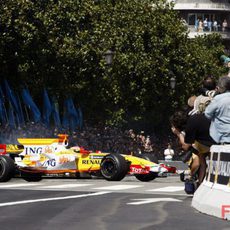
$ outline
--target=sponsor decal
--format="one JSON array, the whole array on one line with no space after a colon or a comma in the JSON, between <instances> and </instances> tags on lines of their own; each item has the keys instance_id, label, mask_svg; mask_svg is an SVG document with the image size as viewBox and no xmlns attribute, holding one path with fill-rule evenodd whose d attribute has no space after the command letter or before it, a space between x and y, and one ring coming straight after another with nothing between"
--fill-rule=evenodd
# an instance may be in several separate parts
<instances>
[{"instance_id":1,"label":"sponsor decal","mask_svg":"<svg viewBox=\"0 0 230 230\"><path fill-rule=\"evenodd\" d=\"M42 147L26 147L25 150L25 154L29 154L27 155L32 154L41 154L42 152Z\"/></svg>"},{"instance_id":2,"label":"sponsor decal","mask_svg":"<svg viewBox=\"0 0 230 230\"><path fill-rule=\"evenodd\" d=\"M46 161L42 164L42 166L47 167L49 166L54 167L56 166L56 160L54 159L50 159Z\"/></svg>"},{"instance_id":3,"label":"sponsor decal","mask_svg":"<svg viewBox=\"0 0 230 230\"><path fill-rule=\"evenodd\" d=\"M101 160L97 159L90 159L88 160L82 160L82 164L100 164L101 162Z\"/></svg>"},{"instance_id":4,"label":"sponsor decal","mask_svg":"<svg viewBox=\"0 0 230 230\"><path fill-rule=\"evenodd\" d=\"M53 150L50 146L46 146L44 150L44 153L48 153L48 154L53 152Z\"/></svg>"},{"instance_id":5,"label":"sponsor decal","mask_svg":"<svg viewBox=\"0 0 230 230\"><path fill-rule=\"evenodd\" d=\"M90 155L89 158L92 159L101 159L105 156L100 156Z\"/></svg>"},{"instance_id":6,"label":"sponsor decal","mask_svg":"<svg viewBox=\"0 0 230 230\"><path fill-rule=\"evenodd\" d=\"M226 219L230 220L230 205L222 205L221 210L221 215L222 219Z\"/></svg>"},{"instance_id":7,"label":"sponsor decal","mask_svg":"<svg viewBox=\"0 0 230 230\"><path fill-rule=\"evenodd\" d=\"M43 154L41 153L49 154L54 152L54 148L50 146L46 145L48 146L35 146L25 147L25 153L26 155L37 154Z\"/></svg>"},{"instance_id":8,"label":"sponsor decal","mask_svg":"<svg viewBox=\"0 0 230 230\"><path fill-rule=\"evenodd\" d=\"M67 163L71 161L71 158L66 156L60 156L59 159L59 164L62 164Z\"/></svg>"},{"instance_id":9,"label":"sponsor decal","mask_svg":"<svg viewBox=\"0 0 230 230\"><path fill-rule=\"evenodd\" d=\"M147 168L143 168L139 165L131 165L130 168L130 174L148 174L149 172L149 167Z\"/></svg>"}]
</instances>

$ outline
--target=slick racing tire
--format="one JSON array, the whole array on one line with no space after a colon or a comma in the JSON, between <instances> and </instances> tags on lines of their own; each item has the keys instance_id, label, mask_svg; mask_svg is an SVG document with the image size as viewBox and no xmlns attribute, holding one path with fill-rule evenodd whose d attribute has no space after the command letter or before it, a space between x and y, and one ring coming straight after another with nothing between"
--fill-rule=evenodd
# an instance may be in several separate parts
<instances>
[{"instance_id":1,"label":"slick racing tire","mask_svg":"<svg viewBox=\"0 0 230 230\"><path fill-rule=\"evenodd\" d=\"M110 154L108 155L107 155L103 158L100 166L101 168L100 170L102 177L109 181L119 181L123 179L127 174L129 170L129 166L124 157L118 154Z\"/></svg>"},{"instance_id":2,"label":"slick racing tire","mask_svg":"<svg viewBox=\"0 0 230 230\"><path fill-rule=\"evenodd\" d=\"M0 158L0 182L6 182L8 181L14 176L15 172L15 166L14 162L11 158L7 156L1 155Z\"/></svg>"},{"instance_id":3,"label":"slick racing tire","mask_svg":"<svg viewBox=\"0 0 230 230\"><path fill-rule=\"evenodd\" d=\"M158 178L158 174L154 172L151 172L147 174L135 174L135 177L139 180L143 182L146 182L154 180L157 176ZM158 164L158 160L156 156L152 154L144 154L140 157L147 160Z\"/></svg>"},{"instance_id":4,"label":"slick racing tire","mask_svg":"<svg viewBox=\"0 0 230 230\"><path fill-rule=\"evenodd\" d=\"M42 174L40 173L34 173L21 171L21 176L25 181L30 182L38 182L42 180Z\"/></svg>"}]
</instances>

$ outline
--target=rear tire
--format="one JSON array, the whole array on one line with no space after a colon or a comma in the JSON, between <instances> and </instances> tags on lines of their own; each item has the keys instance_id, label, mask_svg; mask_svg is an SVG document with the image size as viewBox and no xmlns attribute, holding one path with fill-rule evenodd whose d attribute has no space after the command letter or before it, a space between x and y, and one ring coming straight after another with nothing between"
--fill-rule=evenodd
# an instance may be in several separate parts
<instances>
[{"instance_id":1,"label":"rear tire","mask_svg":"<svg viewBox=\"0 0 230 230\"><path fill-rule=\"evenodd\" d=\"M14 162L10 157L3 155L1 155L0 158L0 182L5 182L9 181L14 175L15 173L15 166Z\"/></svg>"},{"instance_id":2,"label":"rear tire","mask_svg":"<svg viewBox=\"0 0 230 230\"><path fill-rule=\"evenodd\" d=\"M129 170L129 166L124 157L118 154L109 154L104 157L101 162L101 167L100 171L102 175L106 180L111 181L119 181L123 179L127 174Z\"/></svg>"},{"instance_id":3,"label":"rear tire","mask_svg":"<svg viewBox=\"0 0 230 230\"><path fill-rule=\"evenodd\" d=\"M75 174L77 180L78 179L91 179L92 178L90 173L86 172L80 172L82 173L78 172Z\"/></svg>"},{"instance_id":4,"label":"rear tire","mask_svg":"<svg viewBox=\"0 0 230 230\"><path fill-rule=\"evenodd\" d=\"M41 173L37 173L25 172L21 171L21 176L25 181L30 182L38 182L42 180L42 175Z\"/></svg>"},{"instance_id":5,"label":"rear tire","mask_svg":"<svg viewBox=\"0 0 230 230\"><path fill-rule=\"evenodd\" d=\"M157 176L158 178L158 174L154 172L151 172L147 174L135 174L135 177L139 180L143 182L148 182L154 180ZM158 160L156 156L153 154L147 153L140 156L140 157L144 159L155 163L158 164Z\"/></svg>"}]
</instances>

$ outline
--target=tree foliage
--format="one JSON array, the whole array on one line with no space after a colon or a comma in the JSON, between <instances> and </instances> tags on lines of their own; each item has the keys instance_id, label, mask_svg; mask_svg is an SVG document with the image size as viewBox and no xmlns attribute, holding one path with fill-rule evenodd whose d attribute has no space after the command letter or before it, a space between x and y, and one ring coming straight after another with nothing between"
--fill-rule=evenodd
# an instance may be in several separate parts
<instances>
[{"instance_id":1,"label":"tree foliage","mask_svg":"<svg viewBox=\"0 0 230 230\"><path fill-rule=\"evenodd\" d=\"M0 24L0 63L1 75L9 79L17 85L21 83L26 83L33 89L36 96L38 90L45 86L59 94L61 98L68 94L72 94L81 105L86 116L95 121L102 120L114 124L134 124L139 123L143 125L155 127L162 126L175 107L185 103L186 98L197 89L201 79L208 74L218 76L224 71L218 58L224 52L220 37L216 34L197 38L192 40L188 38L187 27L178 16L177 12L172 9L172 5L163 0L26 0L2 0L0 8L1 19ZM109 66L105 64L104 55L108 49L113 50L114 54L113 63ZM170 90L170 79L173 75L176 79L176 91Z\"/></svg>"}]
</instances>

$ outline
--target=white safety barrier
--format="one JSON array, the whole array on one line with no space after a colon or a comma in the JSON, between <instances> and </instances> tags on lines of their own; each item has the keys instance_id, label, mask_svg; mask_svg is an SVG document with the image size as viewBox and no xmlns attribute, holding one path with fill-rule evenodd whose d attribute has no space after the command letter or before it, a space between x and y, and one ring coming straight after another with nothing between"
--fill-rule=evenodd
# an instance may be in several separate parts
<instances>
[{"instance_id":1,"label":"white safety barrier","mask_svg":"<svg viewBox=\"0 0 230 230\"><path fill-rule=\"evenodd\" d=\"M192 206L201 212L218 217L223 219L230 220L230 145L213 145L210 151L211 153L210 160L208 163L208 168L205 180L203 182L196 191L193 198L192 202Z\"/></svg>"}]
</instances>

